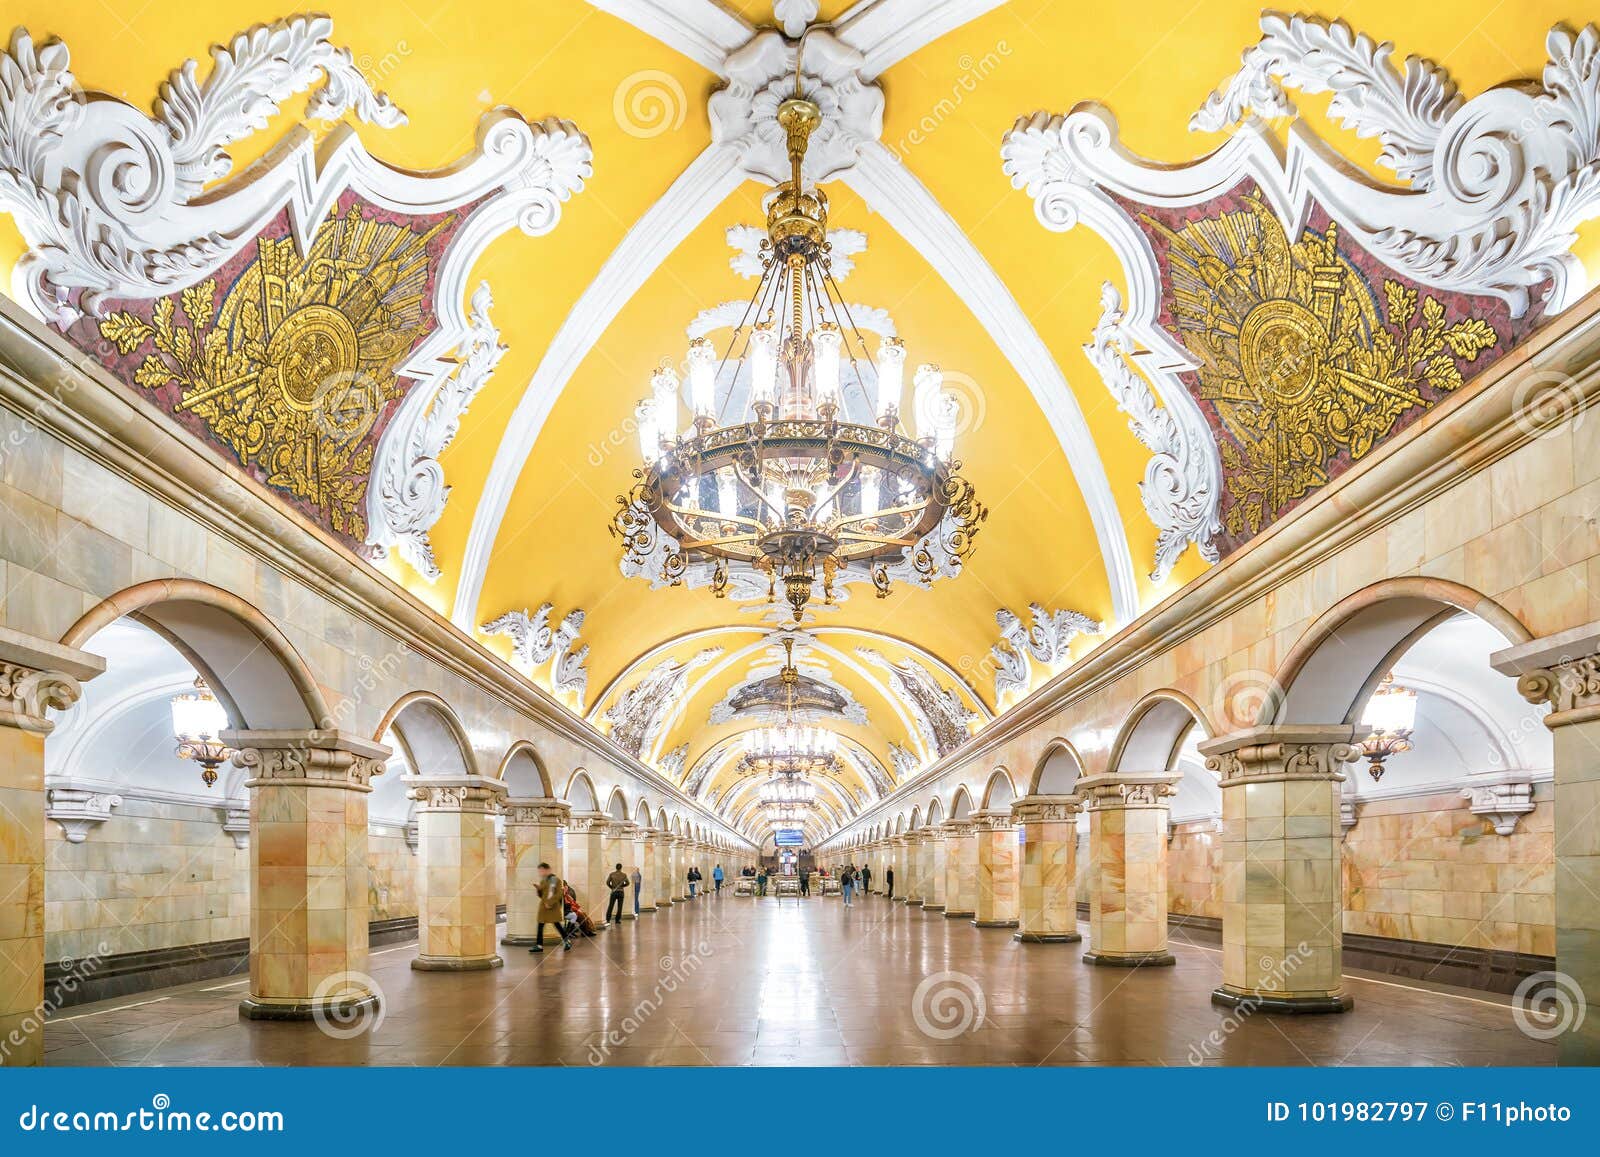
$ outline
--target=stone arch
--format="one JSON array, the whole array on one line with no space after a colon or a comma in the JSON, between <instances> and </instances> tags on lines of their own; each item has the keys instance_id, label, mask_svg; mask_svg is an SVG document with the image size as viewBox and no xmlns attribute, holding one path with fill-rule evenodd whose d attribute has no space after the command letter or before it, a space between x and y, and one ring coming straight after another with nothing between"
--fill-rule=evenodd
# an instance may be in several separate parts
<instances>
[{"instance_id":1,"label":"stone arch","mask_svg":"<svg viewBox=\"0 0 1600 1157\"><path fill-rule=\"evenodd\" d=\"M1015 787L1008 771L1003 767L998 767L991 775L985 786L982 806L982 810L1008 810L1016 797Z\"/></svg>"},{"instance_id":2,"label":"stone arch","mask_svg":"<svg viewBox=\"0 0 1600 1157\"><path fill-rule=\"evenodd\" d=\"M669 827L669 817L666 810L663 806L657 814L655 826L660 831L666 832Z\"/></svg>"},{"instance_id":3,"label":"stone arch","mask_svg":"<svg viewBox=\"0 0 1600 1157\"><path fill-rule=\"evenodd\" d=\"M921 826L922 820L922 815L920 806L913 805L909 817L907 828L908 831L915 831Z\"/></svg>"},{"instance_id":4,"label":"stone arch","mask_svg":"<svg viewBox=\"0 0 1600 1157\"><path fill-rule=\"evenodd\" d=\"M1350 595L1319 617L1290 651L1265 694L1259 718L1260 724L1357 723L1368 698L1382 677L1412 644L1441 622L1460 613L1471 614L1499 633L1510 647L1532 640L1532 634L1504 606L1468 587L1442 579L1410 576L1380 581Z\"/></svg>"},{"instance_id":5,"label":"stone arch","mask_svg":"<svg viewBox=\"0 0 1600 1157\"><path fill-rule=\"evenodd\" d=\"M611 819L624 821L628 820L629 812L625 794L620 786L614 787L607 801L605 812Z\"/></svg>"},{"instance_id":6,"label":"stone arch","mask_svg":"<svg viewBox=\"0 0 1600 1157\"><path fill-rule=\"evenodd\" d=\"M509 797L514 799L537 798L549 798L554 790L547 770L532 743L526 740L518 740L508 751L496 773L496 777L506 784Z\"/></svg>"},{"instance_id":7,"label":"stone arch","mask_svg":"<svg viewBox=\"0 0 1600 1157\"><path fill-rule=\"evenodd\" d=\"M599 810L598 798L592 781L584 769L580 768L572 773L562 797L570 806L574 813L592 813Z\"/></svg>"},{"instance_id":8,"label":"stone arch","mask_svg":"<svg viewBox=\"0 0 1600 1157\"><path fill-rule=\"evenodd\" d=\"M1070 794L1084 771L1083 761L1070 741L1060 737L1050 739L1035 766L1028 788L1028 794L1061 795Z\"/></svg>"},{"instance_id":9,"label":"stone arch","mask_svg":"<svg viewBox=\"0 0 1600 1157\"><path fill-rule=\"evenodd\" d=\"M107 598L79 618L60 639L65 646L87 650L94 635L119 618L130 617L170 643L205 679L236 729L300 731L338 727L340 721L330 709L310 669L282 632L259 610L233 593L197 580L173 578L144 582Z\"/></svg>"},{"instance_id":10,"label":"stone arch","mask_svg":"<svg viewBox=\"0 0 1600 1157\"><path fill-rule=\"evenodd\" d=\"M1200 708L1189 696L1173 689L1161 689L1147 694L1135 704L1114 743L1107 766L1110 772L1165 772L1171 770L1183 745L1194 727L1199 727L1203 738L1213 738L1215 731Z\"/></svg>"},{"instance_id":11,"label":"stone arch","mask_svg":"<svg viewBox=\"0 0 1600 1157\"><path fill-rule=\"evenodd\" d=\"M895 817L893 831L893 835L897 836L903 834L905 822L905 817L903 813Z\"/></svg>"},{"instance_id":12,"label":"stone arch","mask_svg":"<svg viewBox=\"0 0 1600 1157\"><path fill-rule=\"evenodd\" d=\"M650 828L652 824L652 815L651 808L647 801L641 797L635 810L635 821L640 828Z\"/></svg>"},{"instance_id":13,"label":"stone arch","mask_svg":"<svg viewBox=\"0 0 1600 1157\"><path fill-rule=\"evenodd\" d=\"M929 801L927 812L926 823L930 828L944 822L944 811L942 802L935 796Z\"/></svg>"},{"instance_id":14,"label":"stone arch","mask_svg":"<svg viewBox=\"0 0 1600 1157\"><path fill-rule=\"evenodd\" d=\"M951 820L963 820L969 818L973 810L971 793L965 784L958 786L952 796L949 812Z\"/></svg>"},{"instance_id":15,"label":"stone arch","mask_svg":"<svg viewBox=\"0 0 1600 1157\"><path fill-rule=\"evenodd\" d=\"M387 742L385 736L392 735L412 774L435 776L464 776L477 774L477 764L467 732L453 709L441 698L432 692L414 691L402 696L386 713L373 737L378 742Z\"/></svg>"}]
</instances>

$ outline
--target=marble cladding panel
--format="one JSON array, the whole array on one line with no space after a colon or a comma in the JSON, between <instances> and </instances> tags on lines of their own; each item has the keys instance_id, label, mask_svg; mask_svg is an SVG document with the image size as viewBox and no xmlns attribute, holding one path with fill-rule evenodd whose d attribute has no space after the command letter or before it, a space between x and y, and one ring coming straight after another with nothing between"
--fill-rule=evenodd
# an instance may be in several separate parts
<instances>
[{"instance_id":1,"label":"marble cladding panel","mask_svg":"<svg viewBox=\"0 0 1600 1157\"><path fill-rule=\"evenodd\" d=\"M981 924L1009 924L1018 921L1019 896L1018 891L1019 876L1017 831L1011 828L979 830L975 838L978 854L977 858L975 919Z\"/></svg>"},{"instance_id":2,"label":"marble cladding panel","mask_svg":"<svg viewBox=\"0 0 1600 1157\"><path fill-rule=\"evenodd\" d=\"M386 828L369 830L368 841L369 884L368 899L370 920L376 921L414 917L418 914L417 889L417 856L406 842L402 832Z\"/></svg>"},{"instance_id":3,"label":"marble cladding panel","mask_svg":"<svg viewBox=\"0 0 1600 1157\"><path fill-rule=\"evenodd\" d=\"M977 837L973 835L948 837L945 842L946 853L945 902L947 915L973 915L977 900Z\"/></svg>"},{"instance_id":4,"label":"marble cladding panel","mask_svg":"<svg viewBox=\"0 0 1600 1157\"><path fill-rule=\"evenodd\" d=\"M1105 955L1136 955L1166 951L1167 927L1165 833L1166 810L1155 808L1106 808L1090 812L1090 853L1093 865L1090 919L1093 952Z\"/></svg>"},{"instance_id":5,"label":"marble cladding panel","mask_svg":"<svg viewBox=\"0 0 1600 1157\"><path fill-rule=\"evenodd\" d=\"M221 810L127 798L108 821L95 827L81 844L67 841L57 823L46 823L45 950L49 959L81 959L248 937L250 850L236 848L232 837L221 829Z\"/></svg>"},{"instance_id":6,"label":"marble cladding panel","mask_svg":"<svg viewBox=\"0 0 1600 1157\"><path fill-rule=\"evenodd\" d=\"M0 896L5 899L0 905L0 1041L10 1042L3 1063L34 1066L43 1060L42 1035L36 1030L34 1016L42 997L45 959L46 897L44 795L42 788L43 736L11 727L0 727Z\"/></svg>"},{"instance_id":7,"label":"marble cladding panel","mask_svg":"<svg viewBox=\"0 0 1600 1157\"><path fill-rule=\"evenodd\" d=\"M1018 920L1021 932L1042 935L1060 935L1075 932L1077 925L1076 890L1077 835L1075 821L1026 824L1023 833L1025 838L1018 848L1020 854Z\"/></svg>"},{"instance_id":8,"label":"marble cladding panel","mask_svg":"<svg viewBox=\"0 0 1600 1157\"><path fill-rule=\"evenodd\" d=\"M1487 820L1472 814L1465 799L1454 793L1371 801L1359 806L1357 823L1347 834L1343 847L1344 932L1548 956L1555 954L1554 788L1540 783L1534 789L1535 811L1520 818L1512 835L1499 836Z\"/></svg>"},{"instance_id":9,"label":"marble cladding panel","mask_svg":"<svg viewBox=\"0 0 1600 1157\"><path fill-rule=\"evenodd\" d=\"M1172 915L1196 915L1219 918L1223 915L1220 889L1221 837L1210 819L1176 824L1168 849L1168 906Z\"/></svg>"}]
</instances>

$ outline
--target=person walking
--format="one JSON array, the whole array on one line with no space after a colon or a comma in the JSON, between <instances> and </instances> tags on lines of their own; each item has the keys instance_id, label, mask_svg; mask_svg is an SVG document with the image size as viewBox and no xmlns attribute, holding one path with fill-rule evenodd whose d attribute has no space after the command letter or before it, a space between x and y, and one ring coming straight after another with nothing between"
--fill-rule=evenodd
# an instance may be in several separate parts
<instances>
[{"instance_id":1,"label":"person walking","mask_svg":"<svg viewBox=\"0 0 1600 1157\"><path fill-rule=\"evenodd\" d=\"M722 888L725 876L722 866L719 863L714 866L712 877L714 885L714 891L719 895Z\"/></svg>"},{"instance_id":2,"label":"person walking","mask_svg":"<svg viewBox=\"0 0 1600 1157\"><path fill-rule=\"evenodd\" d=\"M859 872L859 886L863 895L869 894L871 886L871 874L870 867L864 863Z\"/></svg>"},{"instance_id":3,"label":"person walking","mask_svg":"<svg viewBox=\"0 0 1600 1157\"><path fill-rule=\"evenodd\" d=\"M621 921L624 909L624 894L630 883L629 878L623 871L621 863L617 863L605 881L610 893L604 922L609 925L613 920L613 911L617 922Z\"/></svg>"},{"instance_id":4,"label":"person walking","mask_svg":"<svg viewBox=\"0 0 1600 1157\"><path fill-rule=\"evenodd\" d=\"M569 928L565 921L564 888L563 882L551 869L548 863L541 862L537 867L540 874L538 920L535 945L529 949L529 953L543 953L544 928L547 923L555 925L564 949L570 950L572 946Z\"/></svg>"},{"instance_id":5,"label":"person walking","mask_svg":"<svg viewBox=\"0 0 1600 1157\"><path fill-rule=\"evenodd\" d=\"M697 896L697 888L700 877L698 870L692 866L688 871L686 878L688 884L689 896L691 900Z\"/></svg>"},{"instance_id":6,"label":"person walking","mask_svg":"<svg viewBox=\"0 0 1600 1157\"><path fill-rule=\"evenodd\" d=\"M764 866L758 869L757 880L757 895L763 898L766 894L767 890L768 877Z\"/></svg>"},{"instance_id":7,"label":"person walking","mask_svg":"<svg viewBox=\"0 0 1600 1157\"><path fill-rule=\"evenodd\" d=\"M803 868L798 870L799 894L803 897L809 896L809 871Z\"/></svg>"},{"instance_id":8,"label":"person walking","mask_svg":"<svg viewBox=\"0 0 1600 1157\"><path fill-rule=\"evenodd\" d=\"M840 878L843 903L845 907L852 906L852 897L855 875L853 868L847 866L843 871Z\"/></svg>"},{"instance_id":9,"label":"person walking","mask_svg":"<svg viewBox=\"0 0 1600 1157\"><path fill-rule=\"evenodd\" d=\"M885 869L884 878L887 898L892 900L894 895L894 883L895 879L893 867L889 867Z\"/></svg>"},{"instance_id":10,"label":"person walking","mask_svg":"<svg viewBox=\"0 0 1600 1157\"><path fill-rule=\"evenodd\" d=\"M640 917L641 909L642 879L642 873L639 866L635 866L631 874L631 879L633 890L633 910L636 918Z\"/></svg>"}]
</instances>

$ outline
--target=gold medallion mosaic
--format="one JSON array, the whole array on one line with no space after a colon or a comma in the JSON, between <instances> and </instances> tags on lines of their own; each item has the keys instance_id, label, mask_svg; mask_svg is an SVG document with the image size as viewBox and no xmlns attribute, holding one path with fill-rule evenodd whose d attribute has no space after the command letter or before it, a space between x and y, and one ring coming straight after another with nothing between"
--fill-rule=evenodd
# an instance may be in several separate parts
<instances>
[{"instance_id":1,"label":"gold medallion mosaic","mask_svg":"<svg viewBox=\"0 0 1600 1157\"><path fill-rule=\"evenodd\" d=\"M221 294L215 277L155 302L148 319L126 310L110 313L100 323L100 333L125 356L146 353L133 370L132 381L147 390L177 392L168 403L174 415L192 414L245 465L255 468L264 482L310 504L333 530L359 541L366 535L365 498L375 446L374 427L405 390L396 370L431 324L429 243L455 223L449 215L418 228L377 218L354 205L322 225L303 258L291 237L257 239L254 255Z\"/></svg>"},{"instance_id":2,"label":"gold medallion mosaic","mask_svg":"<svg viewBox=\"0 0 1600 1157\"><path fill-rule=\"evenodd\" d=\"M1170 275L1169 308L1179 337L1198 364L1196 397L1214 415L1227 493L1221 511L1226 533L1238 540L1253 536L1301 498L1328 482L1337 466L1361 459L1411 410L1428 407L1464 383L1462 368L1499 343L1501 337L1487 320L1467 315L1403 282L1384 277L1379 294L1340 247L1338 226L1329 221L1321 234L1309 228L1292 242L1275 215L1258 195L1246 194L1231 210L1172 229L1146 213L1141 220L1166 242Z\"/></svg>"}]
</instances>

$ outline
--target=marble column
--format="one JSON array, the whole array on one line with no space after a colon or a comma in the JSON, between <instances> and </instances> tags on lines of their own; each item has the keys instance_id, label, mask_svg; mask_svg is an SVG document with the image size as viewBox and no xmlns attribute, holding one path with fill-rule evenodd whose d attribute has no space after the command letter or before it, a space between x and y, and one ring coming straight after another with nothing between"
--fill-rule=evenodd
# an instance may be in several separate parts
<instances>
[{"instance_id":1,"label":"marble column","mask_svg":"<svg viewBox=\"0 0 1600 1157\"><path fill-rule=\"evenodd\" d=\"M507 925L501 944L505 946L528 946L536 943L541 876L538 866L541 862L549 864L560 876L565 827L570 813L570 806L558 800L545 798L506 799L504 806L506 844L506 891Z\"/></svg>"},{"instance_id":2,"label":"marble column","mask_svg":"<svg viewBox=\"0 0 1600 1157\"><path fill-rule=\"evenodd\" d=\"M1170 797L1181 774L1173 772L1120 772L1080 779L1077 786L1090 816L1090 851L1093 886L1091 892L1091 950L1082 957L1086 963L1122 967L1171 965L1175 961L1168 950L1167 835Z\"/></svg>"},{"instance_id":3,"label":"marble column","mask_svg":"<svg viewBox=\"0 0 1600 1157\"><path fill-rule=\"evenodd\" d=\"M1076 899L1076 868L1077 820L1082 801L1071 795L1030 795L1014 801L1011 814L1019 832L1019 930L1013 939L1033 943L1067 943L1080 941Z\"/></svg>"},{"instance_id":4,"label":"marble column","mask_svg":"<svg viewBox=\"0 0 1600 1157\"><path fill-rule=\"evenodd\" d=\"M653 828L640 827L635 830L633 842L633 862L629 865L630 877L632 867L637 865L641 877L637 898L640 914L656 912L656 884L657 872L655 847L658 834Z\"/></svg>"},{"instance_id":5,"label":"marble column","mask_svg":"<svg viewBox=\"0 0 1600 1157\"><path fill-rule=\"evenodd\" d=\"M925 899L926 887L923 864L923 850L925 843L922 833L918 832L907 836L905 860L906 866L906 881L904 901L908 906L921 907Z\"/></svg>"},{"instance_id":6,"label":"marble column","mask_svg":"<svg viewBox=\"0 0 1600 1157\"><path fill-rule=\"evenodd\" d=\"M1557 974L1552 988L1530 994L1543 1007L1558 1010L1558 1057L1561 1065L1600 1065L1600 622L1496 653L1492 661L1497 671L1518 676L1518 691L1531 702L1549 704L1553 710L1543 721L1552 733L1554 761L1554 914Z\"/></svg>"},{"instance_id":7,"label":"marble column","mask_svg":"<svg viewBox=\"0 0 1600 1157\"><path fill-rule=\"evenodd\" d=\"M1354 1002L1343 988L1341 962L1343 899L1340 806L1344 766L1360 757L1358 740L1366 729L1345 725L1285 725L1252 728L1201 743L1208 767L1219 775L1223 810L1221 899L1223 906L1223 985L1213 992L1214 1003L1289 1012L1343 1012Z\"/></svg>"},{"instance_id":8,"label":"marble column","mask_svg":"<svg viewBox=\"0 0 1600 1157\"><path fill-rule=\"evenodd\" d=\"M620 862L624 874L630 874L635 831L638 826L631 822L614 820L606 825L602 846L603 850L602 861L604 870L601 876L600 915L605 913L605 906L609 901L609 888L604 885L604 881ZM629 921L634 919L631 892L625 889L622 920Z\"/></svg>"},{"instance_id":9,"label":"marble column","mask_svg":"<svg viewBox=\"0 0 1600 1157\"><path fill-rule=\"evenodd\" d=\"M672 849L676 839L671 833L663 830L657 832L652 842L655 860L655 893L657 909L670 908L675 902L672 884Z\"/></svg>"},{"instance_id":10,"label":"marble column","mask_svg":"<svg viewBox=\"0 0 1600 1157\"><path fill-rule=\"evenodd\" d=\"M43 1063L44 989L44 894L45 794L43 785L45 737L54 727L46 712L70 707L80 696L79 680L93 677L105 669L100 657L0 628L0 1066L31 1066Z\"/></svg>"},{"instance_id":11,"label":"marble column","mask_svg":"<svg viewBox=\"0 0 1600 1157\"><path fill-rule=\"evenodd\" d=\"M975 840L977 853L976 890L973 924L979 927L1011 928L1018 926L1018 832L1009 809L1001 811L979 811L972 816L976 825Z\"/></svg>"},{"instance_id":12,"label":"marble column","mask_svg":"<svg viewBox=\"0 0 1600 1157\"><path fill-rule=\"evenodd\" d=\"M936 825L924 829L922 847L924 866L925 891L923 906L925 911L940 912L945 911L946 843L946 833L942 826Z\"/></svg>"},{"instance_id":13,"label":"marble column","mask_svg":"<svg viewBox=\"0 0 1600 1157\"><path fill-rule=\"evenodd\" d=\"M946 835L945 918L971 918L975 916L977 887L977 855L976 826L972 820L947 820L943 826Z\"/></svg>"},{"instance_id":14,"label":"marble column","mask_svg":"<svg viewBox=\"0 0 1600 1157\"><path fill-rule=\"evenodd\" d=\"M604 847L605 831L611 820L604 814L596 812L573 812L565 833L565 879L572 888L579 905L598 927L602 926L606 896L603 882L610 869L604 862Z\"/></svg>"},{"instance_id":15,"label":"marble column","mask_svg":"<svg viewBox=\"0 0 1600 1157\"><path fill-rule=\"evenodd\" d=\"M420 971L470 971L500 967L504 962L495 950L497 930L497 841L494 820L506 788L499 780L477 775L453 776L406 775L405 781L415 802L419 827L418 862L418 952L410 967Z\"/></svg>"},{"instance_id":16,"label":"marble column","mask_svg":"<svg viewBox=\"0 0 1600 1157\"><path fill-rule=\"evenodd\" d=\"M390 749L363 738L337 731L225 731L219 739L235 750L234 763L247 772L250 797L250 985L239 1011L249 1019L304 1020L328 1013L347 1019L373 1009L379 1000L368 985L368 798L371 778L384 770Z\"/></svg>"}]
</instances>

